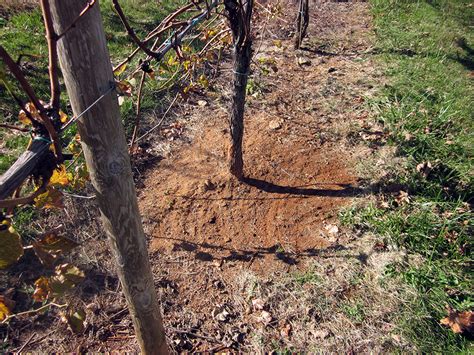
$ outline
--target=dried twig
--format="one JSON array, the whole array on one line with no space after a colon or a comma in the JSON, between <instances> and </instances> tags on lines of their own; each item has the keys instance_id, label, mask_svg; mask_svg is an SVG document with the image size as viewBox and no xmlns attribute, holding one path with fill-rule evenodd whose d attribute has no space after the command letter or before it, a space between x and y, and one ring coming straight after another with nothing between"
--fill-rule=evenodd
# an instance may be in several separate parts
<instances>
[{"instance_id":1,"label":"dried twig","mask_svg":"<svg viewBox=\"0 0 474 355\"><path fill-rule=\"evenodd\" d=\"M33 333L28 339L19 349L17 353L20 354L21 354L21 353L24 349L32 340L36 335L36 333Z\"/></svg>"},{"instance_id":2,"label":"dried twig","mask_svg":"<svg viewBox=\"0 0 474 355\"><path fill-rule=\"evenodd\" d=\"M59 304L52 302L49 303L40 307L36 309L23 312L21 312L7 316L0 324L4 324L13 318L19 317L20 316L32 314L40 312L52 306L54 306L58 308L63 308L67 306L67 304Z\"/></svg>"},{"instance_id":3,"label":"dried twig","mask_svg":"<svg viewBox=\"0 0 474 355\"><path fill-rule=\"evenodd\" d=\"M206 52L206 51L212 43L222 35L227 33L231 30L227 28L220 31L214 36L209 40L199 53L198 55L200 56Z\"/></svg>"},{"instance_id":4,"label":"dried twig","mask_svg":"<svg viewBox=\"0 0 474 355\"><path fill-rule=\"evenodd\" d=\"M167 109L158 123L145 133L136 140L137 142L141 140L148 135L153 131L161 126L165 119L167 115L175 103L179 96L179 94L178 92L173 100Z\"/></svg>"},{"instance_id":5,"label":"dried twig","mask_svg":"<svg viewBox=\"0 0 474 355\"><path fill-rule=\"evenodd\" d=\"M0 123L0 127L3 128L14 130L16 130L22 132L29 132L29 129L13 125L6 124L2 123Z\"/></svg>"},{"instance_id":6,"label":"dried twig","mask_svg":"<svg viewBox=\"0 0 474 355\"><path fill-rule=\"evenodd\" d=\"M40 0L42 12L44 20L46 31L46 37L48 46L49 60L49 76L50 80L51 102L51 107L57 112L59 112L60 104L60 89L58 65L57 38L57 36L54 30L53 21L51 15L51 10L49 4L49 0Z\"/></svg>"},{"instance_id":7,"label":"dried twig","mask_svg":"<svg viewBox=\"0 0 474 355\"><path fill-rule=\"evenodd\" d=\"M137 96L136 114L134 128L133 134L131 140L131 151L133 151L136 139L138 134L140 123L140 118L141 104L143 92L143 88L146 78L146 74L148 74L144 71L143 70L142 74L138 89Z\"/></svg>"}]
</instances>

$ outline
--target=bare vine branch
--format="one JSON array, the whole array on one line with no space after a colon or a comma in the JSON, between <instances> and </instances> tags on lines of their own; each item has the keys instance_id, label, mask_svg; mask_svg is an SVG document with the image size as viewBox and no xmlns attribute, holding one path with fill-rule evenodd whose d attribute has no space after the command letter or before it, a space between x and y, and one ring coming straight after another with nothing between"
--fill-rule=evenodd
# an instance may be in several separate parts
<instances>
[{"instance_id":1,"label":"bare vine branch","mask_svg":"<svg viewBox=\"0 0 474 355\"><path fill-rule=\"evenodd\" d=\"M56 155L59 161L62 159L61 148L58 138L57 132L53 125L51 120L48 115L46 108L42 105L40 101L37 97L33 89L23 74L20 68L6 51L3 46L0 45L0 57L17 80L22 88L38 111L41 119L40 123L44 126L49 135L51 140L54 145L56 151Z\"/></svg>"},{"instance_id":2,"label":"bare vine branch","mask_svg":"<svg viewBox=\"0 0 474 355\"><path fill-rule=\"evenodd\" d=\"M0 123L0 127L12 130L16 130L22 132L29 132L29 129L26 128L13 125L6 124L2 123Z\"/></svg>"},{"instance_id":3,"label":"bare vine branch","mask_svg":"<svg viewBox=\"0 0 474 355\"><path fill-rule=\"evenodd\" d=\"M51 12L48 0L40 0L41 7L45 25L46 31L46 37L48 46L49 60L49 76L50 80L51 102L51 106L54 110L58 112L60 107L60 97L61 91L60 91L58 58L57 47L57 36L54 30L53 21L52 22Z\"/></svg>"},{"instance_id":4,"label":"bare vine branch","mask_svg":"<svg viewBox=\"0 0 474 355\"><path fill-rule=\"evenodd\" d=\"M0 208L12 208L16 207L20 205L30 204L30 203L34 202L35 198L46 191L46 188L47 182L43 183L41 187L40 187L31 194L29 196L16 198L1 200L0 201Z\"/></svg>"},{"instance_id":5,"label":"bare vine branch","mask_svg":"<svg viewBox=\"0 0 474 355\"><path fill-rule=\"evenodd\" d=\"M146 74L148 74L144 71L143 71L138 89L137 96L136 114L134 128L133 134L131 140L131 151L133 151L136 139L138 134L140 123L141 104L143 91L143 87L146 79Z\"/></svg>"},{"instance_id":6,"label":"bare vine branch","mask_svg":"<svg viewBox=\"0 0 474 355\"><path fill-rule=\"evenodd\" d=\"M126 30L131 39L138 45L138 47L148 55L152 57L157 60L161 60L162 56L158 53L154 52L147 47L137 36L134 31L131 27L127 20L119 3L118 0L112 0L113 6L120 19Z\"/></svg>"},{"instance_id":7,"label":"bare vine branch","mask_svg":"<svg viewBox=\"0 0 474 355\"><path fill-rule=\"evenodd\" d=\"M37 109L38 111L43 112L45 111L45 107L41 104L34 91L25 77L19 66L15 62L6 51L0 43L0 57L7 66L10 71L14 76L19 83L23 90L27 95L29 99Z\"/></svg>"}]
</instances>

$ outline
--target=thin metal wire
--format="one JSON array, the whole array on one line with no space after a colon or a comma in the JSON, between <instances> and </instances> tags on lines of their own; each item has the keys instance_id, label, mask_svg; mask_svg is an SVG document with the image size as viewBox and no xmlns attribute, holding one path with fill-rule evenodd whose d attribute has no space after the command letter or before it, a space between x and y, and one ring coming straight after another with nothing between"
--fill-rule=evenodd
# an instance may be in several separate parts
<instances>
[{"instance_id":1,"label":"thin metal wire","mask_svg":"<svg viewBox=\"0 0 474 355\"><path fill-rule=\"evenodd\" d=\"M61 128L59 133L61 134L69 127L73 124L91 109L95 106L104 98L116 88L115 83L112 82L110 88L98 98L88 107L78 115L74 117L70 120Z\"/></svg>"},{"instance_id":2,"label":"thin metal wire","mask_svg":"<svg viewBox=\"0 0 474 355\"><path fill-rule=\"evenodd\" d=\"M232 69L232 72L235 74L243 76L248 76L250 73L249 72L245 73L238 72Z\"/></svg>"}]
</instances>

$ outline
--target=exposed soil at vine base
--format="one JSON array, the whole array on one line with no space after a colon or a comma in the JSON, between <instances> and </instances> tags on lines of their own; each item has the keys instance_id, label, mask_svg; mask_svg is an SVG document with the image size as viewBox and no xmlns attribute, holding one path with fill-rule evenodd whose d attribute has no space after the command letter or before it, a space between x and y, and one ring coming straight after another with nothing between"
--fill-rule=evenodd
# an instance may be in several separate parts
<instances>
[{"instance_id":1,"label":"exposed soil at vine base","mask_svg":"<svg viewBox=\"0 0 474 355\"><path fill-rule=\"evenodd\" d=\"M340 153L328 151L324 156L316 149L303 145L276 144L277 149L265 149L263 155L259 147L275 147L270 141L287 136L286 132L265 132L268 121L258 122L257 115L249 125L248 132L253 132L259 139L248 133L246 148L246 160L251 167L247 168L247 177L240 183L231 178L226 170L225 148L217 145L226 142L227 136L222 129L215 125L201 137L168 162L162 162L156 172L151 174L145 182L145 189L153 192L141 198L142 213L147 224L147 230L153 237L151 245L152 250L168 254L180 250L191 252L196 259L209 262L216 260L250 262L252 270L265 273L270 269L278 269L278 264L295 265L299 255L311 255L335 242L336 238L330 232L332 220L341 206L348 202L347 198L360 192L353 185L356 179L348 173Z\"/></svg>"}]
</instances>

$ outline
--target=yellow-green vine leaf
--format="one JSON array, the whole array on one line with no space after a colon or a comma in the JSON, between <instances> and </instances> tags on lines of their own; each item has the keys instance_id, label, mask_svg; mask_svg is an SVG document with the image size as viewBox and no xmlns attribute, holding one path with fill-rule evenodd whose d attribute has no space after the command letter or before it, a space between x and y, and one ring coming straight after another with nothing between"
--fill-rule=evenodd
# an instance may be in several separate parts
<instances>
[{"instance_id":1,"label":"yellow-green vine leaf","mask_svg":"<svg viewBox=\"0 0 474 355\"><path fill-rule=\"evenodd\" d=\"M84 331L86 324L86 314L84 310L82 309L78 309L76 310L72 310L62 314L61 319L66 323L67 323L72 332L76 334L81 333Z\"/></svg>"},{"instance_id":2,"label":"yellow-green vine leaf","mask_svg":"<svg viewBox=\"0 0 474 355\"><path fill-rule=\"evenodd\" d=\"M0 321L1 321L8 317L11 313L15 305L15 302L4 295L0 295Z\"/></svg>"},{"instance_id":3,"label":"yellow-green vine leaf","mask_svg":"<svg viewBox=\"0 0 474 355\"><path fill-rule=\"evenodd\" d=\"M0 225L0 269L4 269L16 262L20 259L24 252L20 236L14 229L11 225L10 221L4 218Z\"/></svg>"}]
</instances>

